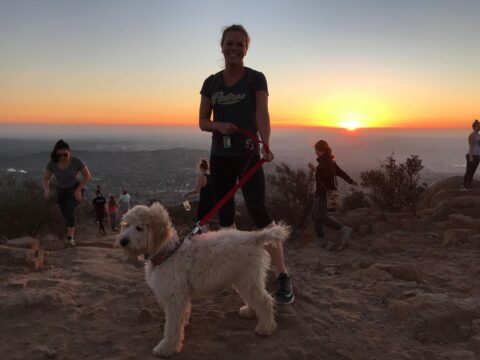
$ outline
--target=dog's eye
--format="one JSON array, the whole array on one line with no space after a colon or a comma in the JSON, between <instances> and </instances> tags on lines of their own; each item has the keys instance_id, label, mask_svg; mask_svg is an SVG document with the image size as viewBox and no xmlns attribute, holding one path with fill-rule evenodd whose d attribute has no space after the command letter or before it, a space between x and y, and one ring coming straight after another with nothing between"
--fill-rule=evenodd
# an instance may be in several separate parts
<instances>
[{"instance_id":1,"label":"dog's eye","mask_svg":"<svg viewBox=\"0 0 480 360\"><path fill-rule=\"evenodd\" d=\"M143 228L139 226L136 226L136 230L140 232L144 231L143 230Z\"/></svg>"}]
</instances>

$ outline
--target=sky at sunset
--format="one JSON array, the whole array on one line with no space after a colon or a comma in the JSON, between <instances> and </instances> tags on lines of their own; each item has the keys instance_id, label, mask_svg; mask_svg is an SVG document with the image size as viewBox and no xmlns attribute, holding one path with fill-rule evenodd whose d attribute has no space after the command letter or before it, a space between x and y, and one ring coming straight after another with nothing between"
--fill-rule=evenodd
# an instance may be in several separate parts
<instances>
[{"instance_id":1,"label":"sky at sunset","mask_svg":"<svg viewBox=\"0 0 480 360\"><path fill-rule=\"evenodd\" d=\"M94 0L0 0L0 123L141 124L196 125L198 117L199 91L205 77L222 69L223 59L219 44L222 27L233 23L242 23L250 33L251 43L244 65L263 72L268 79L271 122L276 126L381 127L469 127L473 119L480 118L480 49L479 0L254 0L234 1Z\"/></svg>"}]
</instances>

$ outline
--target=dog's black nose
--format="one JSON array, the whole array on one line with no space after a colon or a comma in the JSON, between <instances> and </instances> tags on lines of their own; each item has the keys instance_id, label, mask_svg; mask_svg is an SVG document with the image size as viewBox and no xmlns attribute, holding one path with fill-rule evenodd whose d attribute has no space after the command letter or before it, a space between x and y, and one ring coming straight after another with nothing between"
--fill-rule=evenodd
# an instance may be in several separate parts
<instances>
[{"instance_id":1,"label":"dog's black nose","mask_svg":"<svg viewBox=\"0 0 480 360\"><path fill-rule=\"evenodd\" d=\"M120 245L123 247L127 246L129 243L129 239L125 237L120 240Z\"/></svg>"}]
</instances>

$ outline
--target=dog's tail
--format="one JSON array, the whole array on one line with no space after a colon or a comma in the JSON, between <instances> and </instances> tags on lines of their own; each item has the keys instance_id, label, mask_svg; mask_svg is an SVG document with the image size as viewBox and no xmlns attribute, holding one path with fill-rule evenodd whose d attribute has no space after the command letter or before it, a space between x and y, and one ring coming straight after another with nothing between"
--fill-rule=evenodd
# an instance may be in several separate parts
<instances>
[{"instance_id":1,"label":"dog's tail","mask_svg":"<svg viewBox=\"0 0 480 360\"><path fill-rule=\"evenodd\" d=\"M269 244L275 246L280 242L282 243L286 241L290 235L291 231L290 227L286 225L282 222L271 227L265 228L259 231L255 232L255 236L249 238L252 240L259 246L264 246L265 244Z\"/></svg>"}]
</instances>

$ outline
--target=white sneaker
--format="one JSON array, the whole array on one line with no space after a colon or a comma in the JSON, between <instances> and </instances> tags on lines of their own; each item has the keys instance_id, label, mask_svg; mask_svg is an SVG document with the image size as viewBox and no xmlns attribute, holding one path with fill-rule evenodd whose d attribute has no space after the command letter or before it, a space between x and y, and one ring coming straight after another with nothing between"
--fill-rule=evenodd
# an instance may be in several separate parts
<instances>
[{"instance_id":1,"label":"white sneaker","mask_svg":"<svg viewBox=\"0 0 480 360\"><path fill-rule=\"evenodd\" d=\"M68 237L65 241L65 245L68 246L73 247L75 246L75 242L73 237Z\"/></svg>"}]
</instances>

